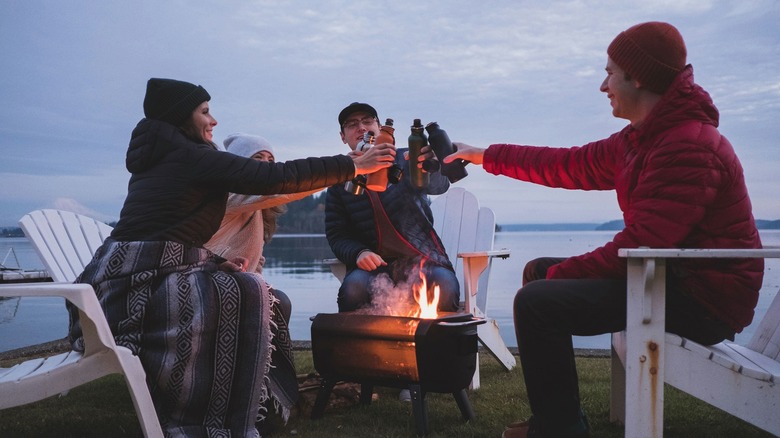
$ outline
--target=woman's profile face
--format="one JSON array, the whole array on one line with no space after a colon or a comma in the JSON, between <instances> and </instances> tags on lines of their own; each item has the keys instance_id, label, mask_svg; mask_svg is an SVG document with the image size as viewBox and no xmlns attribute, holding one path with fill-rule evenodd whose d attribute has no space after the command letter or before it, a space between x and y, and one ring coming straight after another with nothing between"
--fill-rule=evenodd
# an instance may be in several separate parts
<instances>
[{"instance_id":1,"label":"woman's profile face","mask_svg":"<svg viewBox=\"0 0 780 438\"><path fill-rule=\"evenodd\" d=\"M213 142L213 129L217 124L215 118L211 115L208 101L204 101L193 111L191 120L194 130L205 142Z\"/></svg>"},{"instance_id":2,"label":"woman's profile face","mask_svg":"<svg viewBox=\"0 0 780 438\"><path fill-rule=\"evenodd\" d=\"M253 154L251 158L257 161L266 162L274 162L274 155L267 151L261 151L254 154Z\"/></svg>"}]
</instances>

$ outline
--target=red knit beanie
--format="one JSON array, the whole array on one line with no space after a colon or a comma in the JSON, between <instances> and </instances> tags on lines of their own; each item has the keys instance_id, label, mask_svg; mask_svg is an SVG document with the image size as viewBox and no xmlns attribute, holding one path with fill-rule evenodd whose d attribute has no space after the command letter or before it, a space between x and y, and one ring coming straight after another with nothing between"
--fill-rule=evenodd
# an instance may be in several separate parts
<instances>
[{"instance_id":1,"label":"red knit beanie","mask_svg":"<svg viewBox=\"0 0 780 438\"><path fill-rule=\"evenodd\" d=\"M607 50L609 57L628 74L645 88L658 94L664 94L676 76L686 65L686 58L687 52L682 36L676 28L668 23L658 22L647 22L633 26L622 32L612 41Z\"/></svg>"}]
</instances>

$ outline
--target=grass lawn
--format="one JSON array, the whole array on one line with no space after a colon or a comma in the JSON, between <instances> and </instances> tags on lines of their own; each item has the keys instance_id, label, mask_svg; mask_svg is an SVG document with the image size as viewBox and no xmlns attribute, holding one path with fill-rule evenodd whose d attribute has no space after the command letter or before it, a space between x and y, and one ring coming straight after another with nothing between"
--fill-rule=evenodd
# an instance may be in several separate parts
<instances>
[{"instance_id":1,"label":"grass lawn","mask_svg":"<svg viewBox=\"0 0 780 438\"><path fill-rule=\"evenodd\" d=\"M0 437L135 437L141 434L128 392L121 376L110 376L75 389L63 397L54 397L37 403L0 411ZM426 396L428 409L430 437L499 437L506 424L530 415L520 368L505 373L491 356L482 353L481 388L468 394L477 418L469 423L463 421L452 395L431 393ZM304 391L300 405L286 426L276 418L271 421L275 428L269 436L280 437L410 437L415 435L415 425L410 403L398 401L398 389L376 387L377 398L369 405L356 404L354 397L330 397L345 403L328 406L322 419L314 421L309 419L308 413L311 407L308 400L314 397L316 390ZM664 436L689 438L704 437L772 437L766 433L667 385L665 393L665 407ZM623 437L623 427L609 422L609 393L610 363L608 358L577 357L580 378L581 398L595 437ZM299 374L314 372L310 351L295 351ZM0 366L8 366L15 361L4 361Z\"/></svg>"}]
</instances>

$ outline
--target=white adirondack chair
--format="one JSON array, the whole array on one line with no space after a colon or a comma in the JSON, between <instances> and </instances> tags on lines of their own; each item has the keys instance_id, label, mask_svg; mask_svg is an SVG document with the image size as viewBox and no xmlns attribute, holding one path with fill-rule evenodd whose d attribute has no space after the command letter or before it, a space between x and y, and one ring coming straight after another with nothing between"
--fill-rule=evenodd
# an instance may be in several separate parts
<instances>
[{"instance_id":1,"label":"white adirondack chair","mask_svg":"<svg viewBox=\"0 0 780 438\"><path fill-rule=\"evenodd\" d=\"M19 223L25 234L32 244L54 282L73 282L93 257L94 253L111 233L112 228L106 224L89 217L61 210L45 209L31 212L21 218Z\"/></svg>"},{"instance_id":2,"label":"white adirondack chair","mask_svg":"<svg viewBox=\"0 0 780 438\"><path fill-rule=\"evenodd\" d=\"M0 286L0 296L11 297L55 296L65 298L79 309L85 344L85 353L73 351L46 358L31 359L10 368L0 368L0 409L28 404L66 391L109 374L122 374L126 382L143 432L146 437L162 437L163 433L146 383L144 370L138 357L133 355L129 349L116 345L101 307L91 285L71 283L91 259L94 252L110 233L111 227L88 217L69 212L54 210L38 210L25 215L20 221L21 226L35 248L55 283L16 284Z\"/></svg>"},{"instance_id":3,"label":"white adirondack chair","mask_svg":"<svg viewBox=\"0 0 780 438\"><path fill-rule=\"evenodd\" d=\"M776 296L747 346L742 346L732 342L724 342L711 346L703 346L687 339L665 332L665 262L667 258L780 258L780 248L767 248L759 250L697 249L639 249L619 249L619 256L628 258L628 294L626 330L612 335L612 375L610 420L625 423L625 437L655 438L663 436L663 422L664 382L773 434L780 436L780 291Z\"/></svg>"},{"instance_id":4,"label":"white adirondack chair","mask_svg":"<svg viewBox=\"0 0 780 438\"><path fill-rule=\"evenodd\" d=\"M454 187L433 200L431 207L434 217L434 227L442 240L450 260L455 264L455 271L463 290L464 302L464 311L487 320L487 324L478 325L478 338L483 345L508 371L516 366L516 359L507 348L500 334L497 322L487 316L488 281L492 259L496 257L507 258L510 254L509 249L493 250L495 230L495 214L488 208L479 206L477 199L473 194L460 187ZM332 272L342 282L346 272L346 266L335 259L329 259L324 262L330 265ZM477 366L471 386L475 390L480 387L479 367Z\"/></svg>"}]
</instances>

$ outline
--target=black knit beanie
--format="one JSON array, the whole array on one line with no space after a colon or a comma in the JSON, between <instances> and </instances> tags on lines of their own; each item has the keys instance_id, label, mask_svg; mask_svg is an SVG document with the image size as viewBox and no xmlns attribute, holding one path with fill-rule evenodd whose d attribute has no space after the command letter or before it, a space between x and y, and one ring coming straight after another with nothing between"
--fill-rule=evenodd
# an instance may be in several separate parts
<instances>
[{"instance_id":1,"label":"black knit beanie","mask_svg":"<svg viewBox=\"0 0 780 438\"><path fill-rule=\"evenodd\" d=\"M202 86L171 79L151 78L148 82L143 105L146 118L163 121L179 127L201 103L210 100L210 95Z\"/></svg>"}]
</instances>

